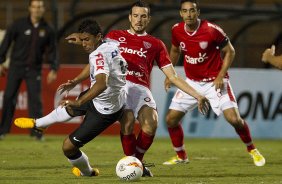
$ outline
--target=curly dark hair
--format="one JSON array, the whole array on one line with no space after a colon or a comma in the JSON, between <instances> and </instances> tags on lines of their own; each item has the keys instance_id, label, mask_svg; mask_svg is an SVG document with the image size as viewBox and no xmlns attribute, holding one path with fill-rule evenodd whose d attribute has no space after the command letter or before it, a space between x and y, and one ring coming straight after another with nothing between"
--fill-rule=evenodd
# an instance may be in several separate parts
<instances>
[{"instance_id":1,"label":"curly dark hair","mask_svg":"<svg viewBox=\"0 0 282 184\"><path fill-rule=\"evenodd\" d=\"M95 36L96 36L100 33L102 33L102 30L100 26L97 22L98 21L87 19L83 21L82 22L79 26L78 31L80 33L89 33Z\"/></svg>"}]
</instances>

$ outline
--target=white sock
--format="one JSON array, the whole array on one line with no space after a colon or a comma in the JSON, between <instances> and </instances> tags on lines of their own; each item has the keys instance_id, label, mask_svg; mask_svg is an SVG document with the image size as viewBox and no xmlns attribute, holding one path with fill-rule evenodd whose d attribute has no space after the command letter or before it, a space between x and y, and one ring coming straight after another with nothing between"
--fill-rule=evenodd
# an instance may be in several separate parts
<instances>
[{"instance_id":1,"label":"white sock","mask_svg":"<svg viewBox=\"0 0 282 184\"><path fill-rule=\"evenodd\" d=\"M35 123L36 127L41 128L46 128L51 125L57 122L64 122L68 121L73 118L67 113L67 112L65 107L59 106L50 113L42 118L36 119Z\"/></svg>"},{"instance_id":2,"label":"white sock","mask_svg":"<svg viewBox=\"0 0 282 184\"><path fill-rule=\"evenodd\" d=\"M76 167L80 170L82 175L85 176L91 176L92 172L93 171L91 166L90 165L87 155L83 152L81 151L82 153L81 157L77 158L79 159L73 160L68 159L71 164L75 167Z\"/></svg>"}]
</instances>

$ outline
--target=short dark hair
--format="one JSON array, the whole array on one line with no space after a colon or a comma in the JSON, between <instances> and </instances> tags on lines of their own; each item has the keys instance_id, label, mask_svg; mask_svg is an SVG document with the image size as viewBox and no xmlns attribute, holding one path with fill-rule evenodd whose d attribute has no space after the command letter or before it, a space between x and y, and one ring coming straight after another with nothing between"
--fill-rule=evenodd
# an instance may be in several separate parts
<instances>
[{"instance_id":1,"label":"short dark hair","mask_svg":"<svg viewBox=\"0 0 282 184\"><path fill-rule=\"evenodd\" d=\"M93 35L96 36L100 33L102 33L102 30L100 26L97 22L98 21L87 19L83 21L82 22L79 26L78 31L80 33L85 33L85 32Z\"/></svg>"},{"instance_id":2,"label":"short dark hair","mask_svg":"<svg viewBox=\"0 0 282 184\"><path fill-rule=\"evenodd\" d=\"M34 1L43 1L44 6L45 4L45 0L29 0L29 1L28 5L31 6L31 3Z\"/></svg>"},{"instance_id":3,"label":"short dark hair","mask_svg":"<svg viewBox=\"0 0 282 184\"><path fill-rule=\"evenodd\" d=\"M182 5L182 4L186 2L188 2L195 3L198 10L200 9L198 0L181 0L180 5L180 9Z\"/></svg>"},{"instance_id":4,"label":"short dark hair","mask_svg":"<svg viewBox=\"0 0 282 184\"><path fill-rule=\"evenodd\" d=\"M137 1L131 5L130 14L132 14L132 11L133 7L143 7L148 9L148 14L150 17L150 5L146 2L142 0L139 0Z\"/></svg>"}]
</instances>

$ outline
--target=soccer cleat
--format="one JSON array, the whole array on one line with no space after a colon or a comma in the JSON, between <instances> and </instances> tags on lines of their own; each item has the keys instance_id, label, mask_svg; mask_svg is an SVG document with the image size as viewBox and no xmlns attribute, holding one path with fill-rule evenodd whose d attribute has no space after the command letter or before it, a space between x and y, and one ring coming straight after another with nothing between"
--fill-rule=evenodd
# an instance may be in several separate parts
<instances>
[{"instance_id":1,"label":"soccer cleat","mask_svg":"<svg viewBox=\"0 0 282 184\"><path fill-rule=\"evenodd\" d=\"M163 163L163 165L171 165L180 164L184 164L189 163L189 162L188 158L184 159L182 159L177 156L173 157L169 160Z\"/></svg>"},{"instance_id":2,"label":"soccer cleat","mask_svg":"<svg viewBox=\"0 0 282 184\"><path fill-rule=\"evenodd\" d=\"M147 168L149 167L154 167L155 166L152 162L151 164L149 163L150 164L146 163L142 163L143 167L143 172L142 177L153 177L153 173Z\"/></svg>"},{"instance_id":3,"label":"soccer cleat","mask_svg":"<svg viewBox=\"0 0 282 184\"><path fill-rule=\"evenodd\" d=\"M265 164L265 159L260 153L257 149L254 149L249 152L249 153L253 159L255 165L258 166L264 166Z\"/></svg>"},{"instance_id":4,"label":"soccer cleat","mask_svg":"<svg viewBox=\"0 0 282 184\"><path fill-rule=\"evenodd\" d=\"M19 118L15 119L14 123L17 127L22 128L30 128L30 129L35 127L35 120L31 118Z\"/></svg>"},{"instance_id":5,"label":"soccer cleat","mask_svg":"<svg viewBox=\"0 0 282 184\"><path fill-rule=\"evenodd\" d=\"M77 167L73 167L72 169L72 173L76 176L78 177L83 176L84 176L81 172ZM92 175L91 173L90 177L93 176L98 176L99 174L99 170L96 168L92 168Z\"/></svg>"},{"instance_id":6,"label":"soccer cleat","mask_svg":"<svg viewBox=\"0 0 282 184\"><path fill-rule=\"evenodd\" d=\"M40 128L36 127L35 123L35 119L29 118L18 118L16 119L15 119L14 123L17 127L25 129L31 129L35 132L43 134L41 133L46 129L44 128Z\"/></svg>"},{"instance_id":7,"label":"soccer cleat","mask_svg":"<svg viewBox=\"0 0 282 184\"><path fill-rule=\"evenodd\" d=\"M146 167L143 167L143 172L142 177L153 177L153 175L151 171Z\"/></svg>"}]
</instances>

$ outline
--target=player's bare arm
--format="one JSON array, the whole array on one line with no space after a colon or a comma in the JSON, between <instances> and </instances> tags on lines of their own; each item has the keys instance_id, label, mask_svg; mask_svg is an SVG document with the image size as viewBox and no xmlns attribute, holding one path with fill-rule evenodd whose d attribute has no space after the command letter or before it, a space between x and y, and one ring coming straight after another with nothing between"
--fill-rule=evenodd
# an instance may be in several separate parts
<instances>
[{"instance_id":1,"label":"player's bare arm","mask_svg":"<svg viewBox=\"0 0 282 184\"><path fill-rule=\"evenodd\" d=\"M85 80L89 78L90 72L90 66L91 65L87 64L80 74L78 76L71 80L69 80L65 83L61 84L58 88L57 91L59 91L60 96L64 91L68 92L72 89L79 83L80 83Z\"/></svg>"},{"instance_id":2,"label":"player's bare arm","mask_svg":"<svg viewBox=\"0 0 282 184\"><path fill-rule=\"evenodd\" d=\"M268 63L279 69L282 69L282 55L278 56L275 56L275 45L272 45L272 47L265 50L262 55L262 60L264 63Z\"/></svg>"},{"instance_id":3,"label":"player's bare arm","mask_svg":"<svg viewBox=\"0 0 282 184\"><path fill-rule=\"evenodd\" d=\"M60 104L60 105L68 107L69 106L78 107L85 103L86 102L93 99L103 92L103 91L107 89L107 85L108 77L106 74L99 74L95 76L96 81L95 84L83 95L76 100L62 100Z\"/></svg>"},{"instance_id":4,"label":"player's bare arm","mask_svg":"<svg viewBox=\"0 0 282 184\"><path fill-rule=\"evenodd\" d=\"M169 80L177 87L186 93L192 96L198 100L198 108L201 113L204 114L206 113L209 107L208 102L208 101L205 97L201 95L193 88L188 84L180 77L179 77L175 71L173 66L171 65L169 66L162 69L162 70Z\"/></svg>"},{"instance_id":5,"label":"player's bare arm","mask_svg":"<svg viewBox=\"0 0 282 184\"><path fill-rule=\"evenodd\" d=\"M82 41L79 36L80 36L80 33L73 33L69 35L65 38L68 42L69 43L70 43L78 45L82 45Z\"/></svg>"},{"instance_id":6,"label":"player's bare arm","mask_svg":"<svg viewBox=\"0 0 282 184\"><path fill-rule=\"evenodd\" d=\"M175 46L172 43L170 51L170 58L173 65L174 66L176 65L179 59L181 52L180 48ZM168 91L168 90L171 86L171 84L170 80L166 77L164 82L165 90Z\"/></svg>"},{"instance_id":7,"label":"player's bare arm","mask_svg":"<svg viewBox=\"0 0 282 184\"><path fill-rule=\"evenodd\" d=\"M227 44L227 45L221 49L224 55L222 67L219 73L216 78L213 82L214 85L216 90L220 90L222 89L224 84L223 81L224 77L225 77L227 72L233 61L235 56L235 50L229 40Z\"/></svg>"}]
</instances>

